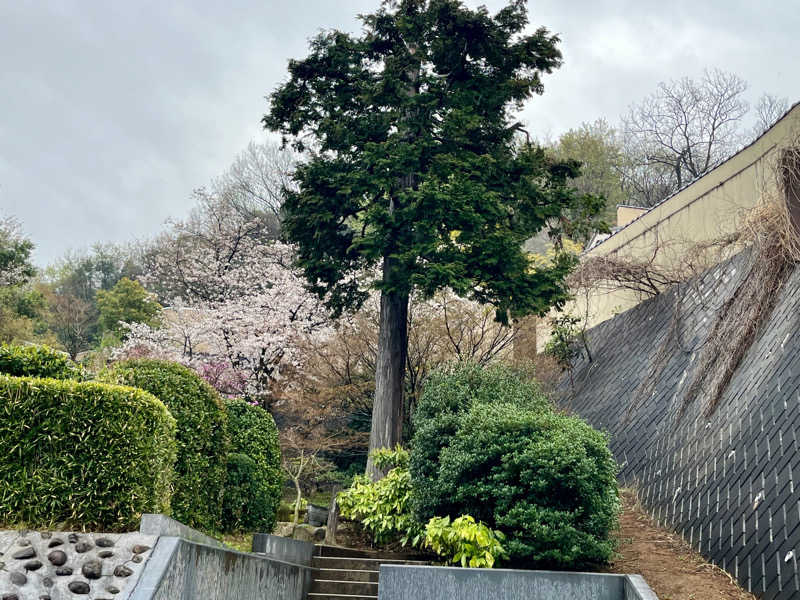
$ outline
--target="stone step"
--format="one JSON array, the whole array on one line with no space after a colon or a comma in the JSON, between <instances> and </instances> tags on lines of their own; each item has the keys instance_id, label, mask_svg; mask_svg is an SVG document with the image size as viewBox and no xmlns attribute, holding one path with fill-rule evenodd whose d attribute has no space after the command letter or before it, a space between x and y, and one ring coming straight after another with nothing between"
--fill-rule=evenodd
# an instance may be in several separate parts
<instances>
[{"instance_id":1,"label":"stone step","mask_svg":"<svg viewBox=\"0 0 800 600\"><path fill-rule=\"evenodd\" d=\"M378 578L379 572L371 570L358 570L352 569L348 570L334 569L314 569L313 574L314 579L326 580L349 581L378 582Z\"/></svg>"},{"instance_id":2,"label":"stone step","mask_svg":"<svg viewBox=\"0 0 800 600\"><path fill-rule=\"evenodd\" d=\"M355 570L379 571L381 564L405 564L424 565L429 563L422 561L394 559L372 558L329 557L312 557L312 567L318 569Z\"/></svg>"},{"instance_id":3,"label":"stone step","mask_svg":"<svg viewBox=\"0 0 800 600\"><path fill-rule=\"evenodd\" d=\"M378 596L340 595L342 594L326 594L310 593L306 596L308 600L377 600Z\"/></svg>"},{"instance_id":4,"label":"stone step","mask_svg":"<svg viewBox=\"0 0 800 600\"><path fill-rule=\"evenodd\" d=\"M317 579L312 582L311 592L332 595L378 596L378 582L372 582L349 581L319 580Z\"/></svg>"},{"instance_id":5,"label":"stone step","mask_svg":"<svg viewBox=\"0 0 800 600\"><path fill-rule=\"evenodd\" d=\"M392 559L415 560L422 560L430 557L413 551L407 552L393 552L373 550L362 550L354 549L338 546L320 545L316 545L314 551L314 556L327 557L370 558Z\"/></svg>"}]
</instances>

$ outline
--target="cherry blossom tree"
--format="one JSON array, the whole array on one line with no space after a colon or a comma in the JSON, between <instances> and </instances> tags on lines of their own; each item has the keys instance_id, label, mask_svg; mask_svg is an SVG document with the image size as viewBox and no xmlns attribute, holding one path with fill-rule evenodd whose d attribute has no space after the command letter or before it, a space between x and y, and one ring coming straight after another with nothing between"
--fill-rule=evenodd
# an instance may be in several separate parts
<instances>
[{"instance_id":1,"label":"cherry blossom tree","mask_svg":"<svg viewBox=\"0 0 800 600\"><path fill-rule=\"evenodd\" d=\"M158 292L164 305L163 323L159 328L129 323L126 340L115 356L152 355L177 361L192 367L224 393L231 395L244 395L266 406L270 403L276 383L303 364L303 347L311 338L325 337L329 328L327 314L316 297L305 290L305 281L293 266L295 252L291 246L264 238L258 216L244 216L226 201L200 191L198 207L187 221L174 222L146 253L147 270L142 279L149 288Z\"/></svg>"}]
</instances>

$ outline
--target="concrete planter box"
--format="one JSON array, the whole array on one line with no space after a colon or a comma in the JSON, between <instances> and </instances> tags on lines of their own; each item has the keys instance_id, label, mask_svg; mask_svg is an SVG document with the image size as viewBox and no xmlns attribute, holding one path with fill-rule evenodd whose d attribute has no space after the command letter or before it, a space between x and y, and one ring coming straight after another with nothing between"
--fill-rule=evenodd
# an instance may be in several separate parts
<instances>
[{"instance_id":1,"label":"concrete planter box","mask_svg":"<svg viewBox=\"0 0 800 600\"><path fill-rule=\"evenodd\" d=\"M505 569L474 569L451 567L436 567L409 565L382 565L380 569L379 600L439 600L447 598L462 600L531 600L536 599L559 600L659 600L640 575L513 570Z\"/></svg>"}]
</instances>

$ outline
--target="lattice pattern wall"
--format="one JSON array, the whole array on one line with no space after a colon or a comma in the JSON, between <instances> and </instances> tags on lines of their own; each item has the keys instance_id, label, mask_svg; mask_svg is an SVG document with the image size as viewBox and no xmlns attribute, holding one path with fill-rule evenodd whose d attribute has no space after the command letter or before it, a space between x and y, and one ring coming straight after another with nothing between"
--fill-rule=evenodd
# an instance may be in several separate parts
<instances>
[{"instance_id":1,"label":"lattice pattern wall","mask_svg":"<svg viewBox=\"0 0 800 600\"><path fill-rule=\"evenodd\" d=\"M644 506L660 524L673 529L707 558L736 577L742 586L765 600L800 598L798 559L800 547L800 269L796 270L781 292L774 312L745 356L714 413L705 418L701 400L684 398L719 307L735 292L737 283L750 266L745 252L694 281L648 301L587 332L593 361L581 356L573 374L574 388L566 377L559 388L562 404L611 434L611 447L620 465L621 482L637 486Z\"/></svg>"}]
</instances>

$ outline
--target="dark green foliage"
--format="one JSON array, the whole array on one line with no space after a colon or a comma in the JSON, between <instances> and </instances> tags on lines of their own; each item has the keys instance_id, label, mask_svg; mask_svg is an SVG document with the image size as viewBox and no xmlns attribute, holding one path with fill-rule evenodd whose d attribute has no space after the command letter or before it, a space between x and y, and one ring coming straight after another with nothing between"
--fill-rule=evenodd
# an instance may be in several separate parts
<instances>
[{"instance_id":1,"label":"dark green foliage","mask_svg":"<svg viewBox=\"0 0 800 600\"><path fill-rule=\"evenodd\" d=\"M440 503L445 500L436 490L438 466L442 449L446 447L457 432L462 413L469 410L476 403L486 404L498 402L527 406L536 411L548 410L549 403L536 384L525 374L507 366L495 365L484 368L467 362L453 364L432 373L426 383L414 415L414 434L410 465L416 489L413 504L418 518L422 523L434 516L443 516L451 513L449 508L445 509ZM466 510L452 515L470 514L475 515Z\"/></svg>"},{"instance_id":2,"label":"dark green foliage","mask_svg":"<svg viewBox=\"0 0 800 600\"><path fill-rule=\"evenodd\" d=\"M4 374L17 377L33 377L59 379L72 379L79 380L83 378L82 370L64 353L45 346L18 346L3 344L0 348L0 374Z\"/></svg>"},{"instance_id":3,"label":"dark green foliage","mask_svg":"<svg viewBox=\"0 0 800 600\"><path fill-rule=\"evenodd\" d=\"M227 478L222 510L223 528L228 532L264 532L271 533L275 525L278 501L275 492L275 480L271 481L260 465L253 458L244 454L234 453L228 455Z\"/></svg>"},{"instance_id":4,"label":"dark green foliage","mask_svg":"<svg viewBox=\"0 0 800 600\"><path fill-rule=\"evenodd\" d=\"M455 362L433 371L426 382L414 416L415 424L422 423L446 413L456 413L468 410L473 403L503 402L545 410L551 407L551 403L542 392L530 373L523 369L501 364L493 364L484 367L471 362Z\"/></svg>"},{"instance_id":5,"label":"dark green foliage","mask_svg":"<svg viewBox=\"0 0 800 600\"><path fill-rule=\"evenodd\" d=\"M277 428L272 416L268 412L241 399L231 399L225 401L228 417L228 427L231 444L231 454L228 461L228 482L225 489L223 513L223 528L228 531L255 531L271 533L274 528L283 485L280 449Z\"/></svg>"},{"instance_id":6,"label":"dark green foliage","mask_svg":"<svg viewBox=\"0 0 800 600\"><path fill-rule=\"evenodd\" d=\"M468 514L507 535L504 546L514 564L541 567L580 568L608 561L614 549L611 533L617 522L619 505L615 463L608 448L606 436L579 419L553 412L542 401L532 401L513 393L493 395L478 391L471 403L465 400L469 386L461 372L437 375L431 395L423 392L412 449L411 466L415 511L421 521L433 516L456 516ZM443 393L452 377L454 394L460 401L443 400Z\"/></svg>"},{"instance_id":7,"label":"dark green foliage","mask_svg":"<svg viewBox=\"0 0 800 600\"><path fill-rule=\"evenodd\" d=\"M298 261L311 287L335 314L361 306L372 289L381 291L381 311L376 388L369 448L392 447L402 438L402 392L408 345L407 324L409 298L415 290L425 298L444 288L494 307L500 323L532 313L544 315L552 306L560 307L569 298L565 278L576 262L575 256L559 250L547 265L536 265L523 249L524 242L544 229L556 241L564 235L583 235L605 203L603 199L579 193L567 183L580 174L580 164L575 160L557 161L521 136L528 136L514 114L526 101L543 92L541 77L561 65L558 37L543 28L530 30L525 1L513 0L492 16L484 6L472 11L459 0L386 0L375 13L360 16L364 33L357 37L338 31L325 31L312 40L308 58L289 61L289 79L272 93L270 112L263 117L264 128L281 133L298 152L313 148L292 174L297 189L285 189L283 229L288 239L297 245ZM367 470L374 478L380 473L368 462Z\"/></svg>"},{"instance_id":8,"label":"dark green foliage","mask_svg":"<svg viewBox=\"0 0 800 600\"><path fill-rule=\"evenodd\" d=\"M99 321L100 314L97 302L97 292L101 290L110 290L123 277L134 278L141 270L129 249L111 244L96 244L88 252L79 254L70 253L57 262L50 275L53 284L49 285L48 302L51 308L50 328L67 351L73 356L90 348L100 341L102 333Z\"/></svg>"},{"instance_id":9,"label":"dark green foliage","mask_svg":"<svg viewBox=\"0 0 800 600\"><path fill-rule=\"evenodd\" d=\"M133 386L149 392L161 400L173 415L177 423L176 437L178 446L175 486L172 502L172 516L183 523L207 531L219 530L221 523L221 507L227 467L228 440L225 414L219 394L191 370L179 364L156 360L135 359L117 363L101 378L117 383Z\"/></svg>"},{"instance_id":10,"label":"dark green foliage","mask_svg":"<svg viewBox=\"0 0 800 600\"><path fill-rule=\"evenodd\" d=\"M137 281L123 277L109 290L96 290L96 301L99 312L99 324L102 330L121 336L127 331L120 323L144 323L150 325L156 324L162 308L151 294Z\"/></svg>"},{"instance_id":11,"label":"dark green foliage","mask_svg":"<svg viewBox=\"0 0 800 600\"><path fill-rule=\"evenodd\" d=\"M312 40L308 58L289 61L289 80L271 94L271 110L263 119L265 128L280 132L302 151L310 137L318 149L295 170L296 191L286 190L284 232L298 245L299 262L314 289L324 296L334 311L359 305L370 287L405 297L414 287L427 296L444 287L496 307L498 320L530 313L543 313L568 298L563 280L575 259L561 252L550 265L533 268L522 248L523 242L548 226L555 235L576 227L565 215L592 216L604 207L603 199L579 195L566 182L580 173L577 161L553 162L541 148L518 142L522 126L514 118L514 109L543 90L541 76L562 64L557 38L542 27L525 36L528 20L525 2L513 1L493 16L484 7L473 11L456 0L401 0L396 3L385 2L376 13L363 16L364 34L359 38L337 31L324 32ZM372 281L363 274L383 261L383 274Z\"/></svg>"},{"instance_id":12,"label":"dark green foliage","mask_svg":"<svg viewBox=\"0 0 800 600\"><path fill-rule=\"evenodd\" d=\"M176 449L174 420L162 402L142 390L98 383L0 376L0 525L46 528L61 525L105 531L127 531L137 528L142 512L168 513Z\"/></svg>"}]
</instances>

